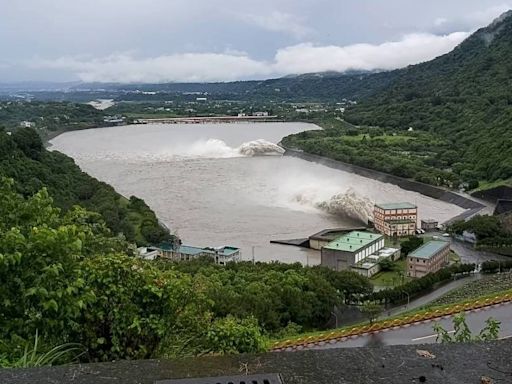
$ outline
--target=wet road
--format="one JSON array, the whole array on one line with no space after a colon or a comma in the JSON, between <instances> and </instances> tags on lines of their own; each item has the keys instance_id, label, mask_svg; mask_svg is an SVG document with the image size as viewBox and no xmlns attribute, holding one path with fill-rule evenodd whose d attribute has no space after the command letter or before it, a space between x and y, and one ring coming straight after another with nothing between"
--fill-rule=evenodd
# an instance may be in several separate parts
<instances>
[{"instance_id":1,"label":"wet road","mask_svg":"<svg viewBox=\"0 0 512 384\"><path fill-rule=\"evenodd\" d=\"M480 264L486 261L493 260L508 260L511 258L503 255L494 254L489 252L475 250L471 244L462 242L451 238L451 249L461 257L461 263L471 263Z\"/></svg>"},{"instance_id":2,"label":"wet road","mask_svg":"<svg viewBox=\"0 0 512 384\"><path fill-rule=\"evenodd\" d=\"M393 345L419 344L432 343L436 343L436 335L433 330L433 326L436 321L431 321L427 323L419 323L408 326L381 332L375 335L368 335L351 338L333 343L328 343L324 345L311 347L306 349L320 349L341 348L362 347L370 344ZM486 320L491 317L501 322L499 339L512 338L512 303L506 303L501 305L493 306L476 311L466 313L466 321L473 334L478 334L485 325ZM453 334L452 318L444 318L437 321L447 330Z\"/></svg>"}]
</instances>

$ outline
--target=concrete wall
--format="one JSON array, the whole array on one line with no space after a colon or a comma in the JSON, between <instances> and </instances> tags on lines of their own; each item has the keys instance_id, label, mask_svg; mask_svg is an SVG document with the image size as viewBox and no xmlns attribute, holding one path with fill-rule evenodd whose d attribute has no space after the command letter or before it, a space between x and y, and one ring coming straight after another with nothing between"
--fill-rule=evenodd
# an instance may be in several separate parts
<instances>
[{"instance_id":1,"label":"concrete wall","mask_svg":"<svg viewBox=\"0 0 512 384\"><path fill-rule=\"evenodd\" d=\"M321 265L337 271L346 270L350 268L355 262L355 253L351 252L346 252L333 250L322 248L321 253Z\"/></svg>"},{"instance_id":2,"label":"concrete wall","mask_svg":"<svg viewBox=\"0 0 512 384\"><path fill-rule=\"evenodd\" d=\"M453 204L465 209L483 208L485 206L478 202L457 194L451 191L412 180L407 179L377 171L346 163L320 156L284 147L286 151L284 155L297 157L309 161L316 162L329 167L357 174L362 176L397 185L406 190L414 191L433 198Z\"/></svg>"}]
</instances>

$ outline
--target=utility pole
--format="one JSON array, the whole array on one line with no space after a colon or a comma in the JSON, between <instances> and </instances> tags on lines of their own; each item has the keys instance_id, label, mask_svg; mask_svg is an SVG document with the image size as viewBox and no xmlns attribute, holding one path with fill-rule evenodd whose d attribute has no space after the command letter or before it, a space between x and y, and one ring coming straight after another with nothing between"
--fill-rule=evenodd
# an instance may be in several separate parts
<instances>
[{"instance_id":1,"label":"utility pole","mask_svg":"<svg viewBox=\"0 0 512 384\"><path fill-rule=\"evenodd\" d=\"M252 263L255 264L255 246L253 246L251 247L252 251Z\"/></svg>"}]
</instances>

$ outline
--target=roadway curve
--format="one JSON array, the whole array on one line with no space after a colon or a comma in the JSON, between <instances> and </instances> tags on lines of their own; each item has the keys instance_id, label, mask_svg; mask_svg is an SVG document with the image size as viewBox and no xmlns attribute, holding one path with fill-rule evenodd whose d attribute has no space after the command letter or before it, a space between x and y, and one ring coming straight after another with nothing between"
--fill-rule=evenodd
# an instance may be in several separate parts
<instances>
[{"instance_id":1,"label":"roadway curve","mask_svg":"<svg viewBox=\"0 0 512 384\"><path fill-rule=\"evenodd\" d=\"M309 345L303 348L297 349L321 349L361 347L371 345L399 345L436 343L436 336L432 329L435 322L439 322L447 331L453 332L452 320L451 316L439 319L403 326L399 328L383 330L377 333L351 337L329 342L321 343L323 345ZM491 317L501 322L499 338L501 339L512 338L512 302L508 302L466 312L466 321L473 334L478 334L485 325L486 320Z\"/></svg>"}]
</instances>

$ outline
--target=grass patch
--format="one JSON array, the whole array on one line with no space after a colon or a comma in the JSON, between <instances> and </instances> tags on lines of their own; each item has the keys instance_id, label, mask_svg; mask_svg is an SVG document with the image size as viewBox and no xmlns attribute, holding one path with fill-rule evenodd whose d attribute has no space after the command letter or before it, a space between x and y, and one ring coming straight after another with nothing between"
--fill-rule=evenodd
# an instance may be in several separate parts
<instances>
[{"instance_id":1,"label":"grass patch","mask_svg":"<svg viewBox=\"0 0 512 384\"><path fill-rule=\"evenodd\" d=\"M468 300L480 295L491 295L508 290L512 290L512 274L506 273L501 273L503 274L488 275L479 280L469 282L460 287L449 292L445 295L433 301L430 305L446 305L460 302L462 300Z\"/></svg>"},{"instance_id":2,"label":"grass patch","mask_svg":"<svg viewBox=\"0 0 512 384\"><path fill-rule=\"evenodd\" d=\"M490 189L501 186L507 186L512 187L512 178L510 178L506 180L499 180L492 182L484 181L480 181L479 183L479 187L469 192L471 192L471 193Z\"/></svg>"},{"instance_id":3,"label":"grass patch","mask_svg":"<svg viewBox=\"0 0 512 384\"><path fill-rule=\"evenodd\" d=\"M451 250L448 256L449 262L451 264L453 264L460 263L461 259L459 255L452 251Z\"/></svg>"},{"instance_id":4,"label":"grass patch","mask_svg":"<svg viewBox=\"0 0 512 384\"><path fill-rule=\"evenodd\" d=\"M399 260L394 263L395 269L391 271L384 271L380 272L373 276L370 280L374 286L381 286L392 287L404 284L410 280L410 277L406 276L406 260Z\"/></svg>"}]
</instances>

